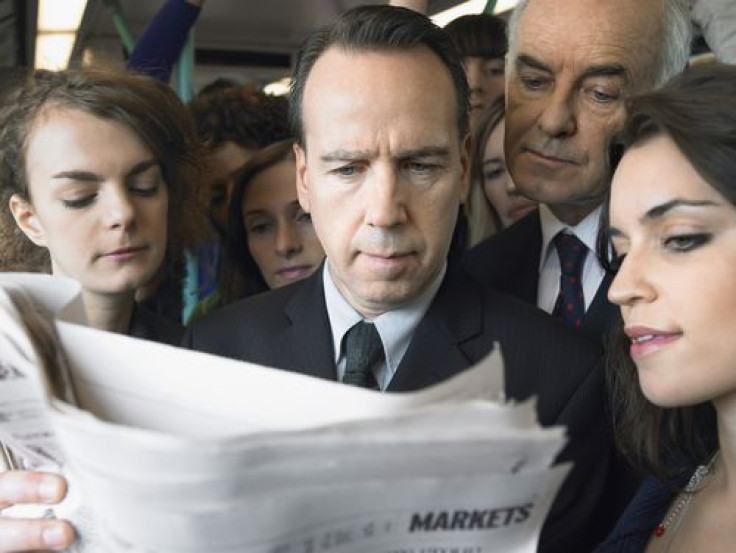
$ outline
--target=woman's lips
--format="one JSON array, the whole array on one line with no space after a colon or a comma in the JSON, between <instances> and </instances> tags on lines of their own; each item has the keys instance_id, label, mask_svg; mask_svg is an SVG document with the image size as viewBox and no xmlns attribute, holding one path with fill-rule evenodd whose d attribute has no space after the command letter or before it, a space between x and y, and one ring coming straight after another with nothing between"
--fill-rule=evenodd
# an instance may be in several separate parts
<instances>
[{"instance_id":1,"label":"woman's lips","mask_svg":"<svg viewBox=\"0 0 736 553\"><path fill-rule=\"evenodd\" d=\"M147 248L144 246L137 247L121 248L120 249L105 253L100 255L100 259L101 258L109 259L117 261L125 261L133 258L146 249Z\"/></svg>"},{"instance_id":2,"label":"woman's lips","mask_svg":"<svg viewBox=\"0 0 736 553\"><path fill-rule=\"evenodd\" d=\"M282 268L277 271L277 275L282 278L288 280L294 280L303 278L307 276L311 270L311 266L298 266Z\"/></svg>"},{"instance_id":3,"label":"woman's lips","mask_svg":"<svg viewBox=\"0 0 736 553\"><path fill-rule=\"evenodd\" d=\"M633 359L640 358L658 352L670 344L676 341L682 336L682 332L668 332L646 327L637 326L635 327L627 327L625 330L626 335L631 339L630 353Z\"/></svg>"}]
</instances>

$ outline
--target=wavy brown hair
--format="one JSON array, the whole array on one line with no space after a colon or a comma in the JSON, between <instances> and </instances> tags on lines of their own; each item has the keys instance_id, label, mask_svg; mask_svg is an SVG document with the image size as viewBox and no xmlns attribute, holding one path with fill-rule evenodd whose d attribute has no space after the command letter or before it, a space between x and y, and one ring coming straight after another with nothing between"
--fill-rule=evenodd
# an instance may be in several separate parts
<instances>
[{"instance_id":1,"label":"wavy brown hair","mask_svg":"<svg viewBox=\"0 0 736 553\"><path fill-rule=\"evenodd\" d=\"M169 274L181 275L182 249L195 244L198 238L209 233L203 198L199 196L200 160L204 158L203 151L186 110L174 92L167 86L149 77L120 71L74 70L55 72L40 70L31 72L17 83L4 99L0 113L0 232L1 270L49 270L48 250L36 246L18 229L7 204L15 193L32 204L26 170L26 153L30 134L36 121L45 111L55 109L78 110L99 118L121 124L146 145L160 165L169 196L168 213L168 240L164 270Z\"/></svg>"}]
</instances>

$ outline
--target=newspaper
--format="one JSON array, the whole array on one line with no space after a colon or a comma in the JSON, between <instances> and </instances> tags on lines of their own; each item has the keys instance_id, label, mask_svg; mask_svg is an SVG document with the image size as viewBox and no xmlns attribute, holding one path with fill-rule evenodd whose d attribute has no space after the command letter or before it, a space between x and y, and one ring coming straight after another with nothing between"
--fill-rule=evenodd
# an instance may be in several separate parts
<instances>
[{"instance_id":1,"label":"newspaper","mask_svg":"<svg viewBox=\"0 0 736 553\"><path fill-rule=\"evenodd\" d=\"M36 514L71 519L81 538L73 551L84 553L254 552L262 553L472 553L536 551L540 529L554 497L570 467L550 465L565 443L565 429L539 427L533 400L518 404L504 402L503 369L499 348L480 364L437 386L413 393L385 394L86 328L78 285L68 280L31 274L1 274L0 279L0 440L12 449L25 468L61 471L70 481L70 496L52 512L45 506Z\"/></svg>"}]
</instances>

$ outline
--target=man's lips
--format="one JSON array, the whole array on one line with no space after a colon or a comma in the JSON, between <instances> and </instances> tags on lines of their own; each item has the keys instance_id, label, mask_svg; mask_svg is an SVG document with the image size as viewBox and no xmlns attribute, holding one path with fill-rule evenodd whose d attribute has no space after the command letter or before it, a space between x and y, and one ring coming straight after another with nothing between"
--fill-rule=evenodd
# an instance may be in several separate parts
<instances>
[{"instance_id":1,"label":"man's lips","mask_svg":"<svg viewBox=\"0 0 736 553\"><path fill-rule=\"evenodd\" d=\"M636 359L659 351L682 336L682 332L674 332L661 330L639 325L632 325L626 327L624 331L632 342L630 350L632 358Z\"/></svg>"},{"instance_id":2,"label":"man's lips","mask_svg":"<svg viewBox=\"0 0 736 553\"><path fill-rule=\"evenodd\" d=\"M543 161L551 163L560 163L576 165L578 164L575 160L569 157L560 155L528 147L524 149L528 153Z\"/></svg>"}]
</instances>

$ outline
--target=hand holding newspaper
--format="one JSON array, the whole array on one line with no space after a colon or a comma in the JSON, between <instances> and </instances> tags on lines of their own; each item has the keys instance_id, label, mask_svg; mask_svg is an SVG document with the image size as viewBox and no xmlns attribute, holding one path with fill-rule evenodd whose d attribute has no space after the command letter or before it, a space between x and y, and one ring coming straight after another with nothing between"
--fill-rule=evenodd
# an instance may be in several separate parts
<instances>
[{"instance_id":1,"label":"hand holding newspaper","mask_svg":"<svg viewBox=\"0 0 736 553\"><path fill-rule=\"evenodd\" d=\"M479 365L438 386L409 394L384 394L91 329L84 326L78 287L70 281L40 275L0 274L0 439L30 468L53 468L70 477L71 496L56 511L57 516L71 519L82 537L75 551L153 553L185 552L340 553L473 553L535 551L541 525L569 466L549 467L564 444L564 428L539 428L532 401L516 405L503 402L503 367L498 349Z\"/></svg>"}]
</instances>

